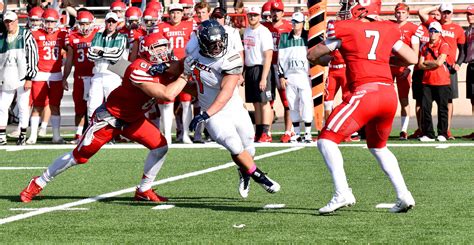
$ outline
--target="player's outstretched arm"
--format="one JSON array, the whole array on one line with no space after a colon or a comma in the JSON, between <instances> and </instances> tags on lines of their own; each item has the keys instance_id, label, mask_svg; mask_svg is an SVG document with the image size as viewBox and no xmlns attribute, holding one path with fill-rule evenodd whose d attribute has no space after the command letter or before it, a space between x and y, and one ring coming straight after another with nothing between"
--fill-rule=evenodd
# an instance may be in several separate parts
<instances>
[{"instance_id":1,"label":"player's outstretched arm","mask_svg":"<svg viewBox=\"0 0 474 245\"><path fill-rule=\"evenodd\" d=\"M437 10L439 9L439 5L435 5L437 6L433 6L419 9L418 14L421 21L423 23L427 22L429 18L429 13L432 11Z\"/></svg>"},{"instance_id":2,"label":"player's outstretched arm","mask_svg":"<svg viewBox=\"0 0 474 245\"><path fill-rule=\"evenodd\" d=\"M161 100L168 101L173 101L175 98L182 90L187 83L187 78L182 74L178 79L168 85L164 85L160 83L142 82L133 82L133 84L142 90L146 94L151 97Z\"/></svg>"},{"instance_id":3,"label":"player's outstretched arm","mask_svg":"<svg viewBox=\"0 0 474 245\"><path fill-rule=\"evenodd\" d=\"M327 55L332 51L339 47L340 43L340 41L336 39L329 39L322 43L321 43L317 45L312 49L308 51L307 58L310 63L314 65L325 65L329 62Z\"/></svg>"},{"instance_id":4,"label":"player's outstretched arm","mask_svg":"<svg viewBox=\"0 0 474 245\"><path fill-rule=\"evenodd\" d=\"M390 64L396 65L399 66L407 66L418 63L418 58L416 53L413 51L411 47L405 44L400 40L394 44L392 50L396 56L396 58L390 60Z\"/></svg>"}]
</instances>

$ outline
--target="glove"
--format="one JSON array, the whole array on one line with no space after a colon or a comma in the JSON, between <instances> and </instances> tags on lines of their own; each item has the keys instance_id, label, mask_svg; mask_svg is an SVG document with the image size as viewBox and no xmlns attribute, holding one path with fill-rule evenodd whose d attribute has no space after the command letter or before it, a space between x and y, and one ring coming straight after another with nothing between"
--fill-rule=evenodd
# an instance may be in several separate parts
<instances>
[{"instance_id":1,"label":"glove","mask_svg":"<svg viewBox=\"0 0 474 245\"><path fill-rule=\"evenodd\" d=\"M188 77L192 74L196 64L196 60L194 60L192 56L189 56L185 59L184 64L184 68L183 75L186 77Z\"/></svg>"},{"instance_id":2,"label":"glove","mask_svg":"<svg viewBox=\"0 0 474 245\"><path fill-rule=\"evenodd\" d=\"M155 64L150 67L148 71L149 74L153 76L156 76L164 73L169 67L170 66L166 63L162 63L160 64Z\"/></svg>"},{"instance_id":3,"label":"glove","mask_svg":"<svg viewBox=\"0 0 474 245\"><path fill-rule=\"evenodd\" d=\"M104 51L102 50L100 50L97 52L98 56L102 57L104 55Z\"/></svg>"},{"instance_id":4,"label":"glove","mask_svg":"<svg viewBox=\"0 0 474 245\"><path fill-rule=\"evenodd\" d=\"M195 131L195 130L199 124L200 124L206 120L210 118L210 116L204 111L194 117L190 123L189 128L190 132Z\"/></svg>"}]
</instances>

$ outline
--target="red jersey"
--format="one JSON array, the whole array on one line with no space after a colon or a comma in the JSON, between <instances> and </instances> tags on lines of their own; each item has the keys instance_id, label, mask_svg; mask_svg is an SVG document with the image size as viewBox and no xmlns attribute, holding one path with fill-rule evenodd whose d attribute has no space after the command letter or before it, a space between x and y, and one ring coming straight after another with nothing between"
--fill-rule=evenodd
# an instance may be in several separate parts
<instances>
[{"instance_id":1,"label":"red jersey","mask_svg":"<svg viewBox=\"0 0 474 245\"><path fill-rule=\"evenodd\" d=\"M334 58L330 61L330 66L340 65L345 64L344 59L339 51L340 50L335 50L329 54Z\"/></svg>"},{"instance_id":2,"label":"red jersey","mask_svg":"<svg viewBox=\"0 0 474 245\"><path fill-rule=\"evenodd\" d=\"M92 62L87 58L88 50L91 45L92 40L99 29L93 29L88 36L84 36L76 31L71 32L68 39L68 44L73 50L73 64L75 68L74 72L74 76L93 76L92 70L94 66L94 62Z\"/></svg>"},{"instance_id":3,"label":"red jersey","mask_svg":"<svg viewBox=\"0 0 474 245\"><path fill-rule=\"evenodd\" d=\"M163 76L153 77L147 73L151 65L151 64L145 60L138 57L126 70L122 82L121 86L112 91L107 99L106 106L107 110L115 117L123 120L127 122L132 122L143 117L145 112L148 111L155 102L155 98L149 96L134 84L145 83L160 83L167 84L176 80L178 78L176 77Z\"/></svg>"},{"instance_id":4,"label":"red jersey","mask_svg":"<svg viewBox=\"0 0 474 245\"><path fill-rule=\"evenodd\" d=\"M439 67L431 70L425 70L422 82L424 84L436 86L451 85L449 72L445 64ZM445 54L449 56L450 49L448 44L441 39L432 45L428 43L422 47L420 55L424 57L426 61L433 61L437 59L441 54ZM430 48L432 52L429 51Z\"/></svg>"},{"instance_id":5,"label":"red jersey","mask_svg":"<svg viewBox=\"0 0 474 245\"><path fill-rule=\"evenodd\" d=\"M274 49L272 59L272 64L278 64L278 48L280 37L282 33L287 33L291 32L293 28L291 22L290 22L286 20L282 20L282 24L277 27L276 27L270 22L266 22L262 23L263 25L269 29L272 34L273 39Z\"/></svg>"},{"instance_id":6,"label":"red jersey","mask_svg":"<svg viewBox=\"0 0 474 245\"><path fill-rule=\"evenodd\" d=\"M169 47L172 48L174 54L177 58L181 59L186 56L185 52L185 48L190 39L191 35L193 31L193 23L188 21L182 21L177 25L173 25L167 22L162 23L159 25L159 29L162 30L164 37L168 39L170 43Z\"/></svg>"},{"instance_id":7,"label":"red jersey","mask_svg":"<svg viewBox=\"0 0 474 245\"><path fill-rule=\"evenodd\" d=\"M400 30L402 35L401 40L406 44L411 47L411 40L412 36L416 36L419 38L421 37L423 33L422 31L422 27L415 24L411 22L406 22L405 24L401 26L399 25Z\"/></svg>"},{"instance_id":8,"label":"red jersey","mask_svg":"<svg viewBox=\"0 0 474 245\"><path fill-rule=\"evenodd\" d=\"M129 29L128 27L124 27L118 32L127 36L128 43L130 46L130 51L132 47L134 41L139 40L140 40L140 38L147 35L147 34L146 30L141 27L140 27L137 29Z\"/></svg>"},{"instance_id":9,"label":"red jersey","mask_svg":"<svg viewBox=\"0 0 474 245\"><path fill-rule=\"evenodd\" d=\"M457 49L457 45L460 44L464 44L465 42L465 37L463 28L459 25L455 23L452 23L448 24L443 24L442 27L443 28L442 33L443 38L446 43L448 43L449 47L449 54L447 58L447 63L451 65L454 65L456 57Z\"/></svg>"},{"instance_id":10,"label":"red jersey","mask_svg":"<svg viewBox=\"0 0 474 245\"><path fill-rule=\"evenodd\" d=\"M37 44L39 57L38 64L38 70L42 72L55 73L61 72L62 62L63 57L60 50L65 49L67 41L68 36L67 32L62 30L58 30L51 34L41 28L32 32L33 37L34 37Z\"/></svg>"},{"instance_id":11,"label":"red jersey","mask_svg":"<svg viewBox=\"0 0 474 245\"><path fill-rule=\"evenodd\" d=\"M339 49L346 63L346 72L349 88L351 91L362 84L374 82L393 83L389 62L393 46L400 40L401 36L400 30L397 24L389 21L382 21L364 22L357 20L344 20L328 24L328 38L335 38L341 40L342 43Z\"/></svg>"}]
</instances>

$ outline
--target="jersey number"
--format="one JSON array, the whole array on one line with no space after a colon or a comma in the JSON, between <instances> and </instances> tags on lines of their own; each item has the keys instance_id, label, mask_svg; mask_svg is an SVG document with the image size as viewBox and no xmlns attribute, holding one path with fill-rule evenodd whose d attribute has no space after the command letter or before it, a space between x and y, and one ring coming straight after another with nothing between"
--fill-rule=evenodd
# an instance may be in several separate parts
<instances>
[{"instance_id":1,"label":"jersey number","mask_svg":"<svg viewBox=\"0 0 474 245\"><path fill-rule=\"evenodd\" d=\"M180 49L184 48L185 44L184 46L184 37L180 36L176 36L178 37L173 37L169 39L170 43L169 47L178 49L182 48Z\"/></svg>"},{"instance_id":2,"label":"jersey number","mask_svg":"<svg viewBox=\"0 0 474 245\"><path fill-rule=\"evenodd\" d=\"M203 93L203 84L201 80L200 74L200 70L195 68L193 70L193 75L192 75L195 81L197 82L199 91L202 95Z\"/></svg>"},{"instance_id":3,"label":"jersey number","mask_svg":"<svg viewBox=\"0 0 474 245\"><path fill-rule=\"evenodd\" d=\"M51 47L47 46L42 49L45 51L45 55L43 57L44 60L58 60L59 54L59 47Z\"/></svg>"},{"instance_id":4,"label":"jersey number","mask_svg":"<svg viewBox=\"0 0 474 245\"><path fill-rule=\"evenodd\" d=\"M368 54L368 60L376 60L376 53L375 53L377 48L380 36L379 32L377 31L371 30L367 30L365 31L366 35L366 38L370 38L373 37L372 45Z\"/></svg>"},{"instance_id":5,"label":"jersey number","mask_svg":"<svg viewBox=\"0 0 474 245\"><path fill-rule=\"evenodd\" d=\"M85 58L85 54L84 49L78 49L77 52L78 56L77 61L82 63L83 61L84 63Z\"/></svg>"}]
</instances>

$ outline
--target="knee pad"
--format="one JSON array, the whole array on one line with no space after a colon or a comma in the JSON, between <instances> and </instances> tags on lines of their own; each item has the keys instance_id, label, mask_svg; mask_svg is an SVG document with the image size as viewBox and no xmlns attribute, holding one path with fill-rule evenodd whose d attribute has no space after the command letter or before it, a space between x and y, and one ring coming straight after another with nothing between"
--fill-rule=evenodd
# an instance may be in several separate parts
<instances>
[{"instance_id":1,"label":"knee pad","mask_svg":"<svg viewBox=\"0 0 474 245\"><path fill-rule=\"evenodd\" d=\"M231 154L232 155L238 155L244 151L244 149L240 140L234 139L233 137L229 137L229 138L223 140L222 144Z\"/></svg>"},{"instance_id":2,"label":"knee pad","mask_svg":"<svg viewBox=\"0 0 474 245\"><path fill-rule=\"evenodd\" d=\"M250 146L252 147L248 147L244 149L249 152L249 153L253 158L255 155L255 147L254 146Z\"/></svg>"}]
</instances>

